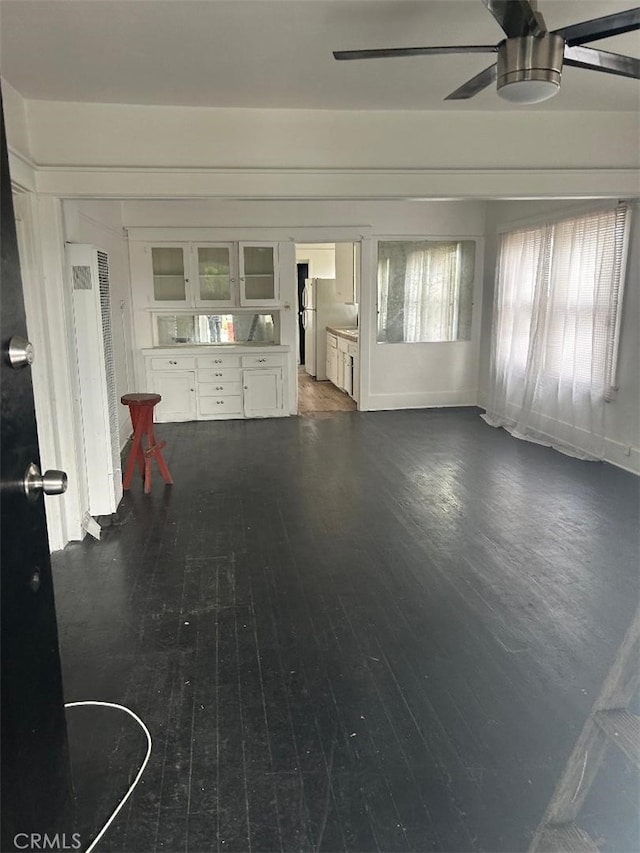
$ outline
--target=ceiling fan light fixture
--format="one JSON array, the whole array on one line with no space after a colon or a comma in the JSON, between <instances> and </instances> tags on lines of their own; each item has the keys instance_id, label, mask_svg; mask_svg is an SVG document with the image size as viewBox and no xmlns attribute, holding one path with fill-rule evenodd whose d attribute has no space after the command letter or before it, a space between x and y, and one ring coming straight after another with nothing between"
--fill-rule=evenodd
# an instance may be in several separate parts
<instances>
[{"instance_id":1,"label":"ceiling fan light fixture","mask_svg":"<svg viewBox=\"0 0 640 853\"><path fill-rule=\"evenodd\" d=\"M560 88L560 81L552 79L523 79L510 82L498 83L498 94L504 99L515 104L533 104L542 102L548 100L559 92Z\"/></svg>"},{"instance_id":2,"label":"ceiling fan light fixture","mask_svg":"<svg viewBox=\"0 0 640 853\"><path fill-rule=\"evenodd\" d=\"M564 39L552 33L546 33L541 36L530 36L508 39L501 43L498 50L497 91L502 98L512 103L523 104L541 103L557 94L560 88L562 65L564 53Z\"/></svg>"}]
</instances>

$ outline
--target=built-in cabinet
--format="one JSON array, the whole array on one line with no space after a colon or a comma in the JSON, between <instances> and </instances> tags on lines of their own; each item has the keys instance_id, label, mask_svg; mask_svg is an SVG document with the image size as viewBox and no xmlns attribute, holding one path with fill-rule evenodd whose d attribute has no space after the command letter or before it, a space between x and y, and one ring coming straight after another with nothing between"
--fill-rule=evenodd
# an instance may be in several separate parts
<instances>
[{"instance_id":1,"label":"built-in cabinet","mask_svg":"<svg viewBox=\"0 0 640 853\"><path fill-rule=\"evenodd\" d=\"M359 356L357 343L327 331L327 359L326 364L327 378L335 385L358 402L359 376Z\"/></svg>"},{"instance_id":2,"label":"built-in cabinet","mask_svg":"<svg viewBox=\"0 0 640 853\"><path fill-rule=\"evenodd\" d=\"M148 387L163 397L156 409L157 422L238 418L277 417L286 415L285 406L287 382L287 347L258 349L251 347L233 347L223 351L183 351L179 354L153 349L143 350Z\"/></svg>"},{"instance_id":3,"label":"built-in cabinet","mask_svg":"<svg viewBox=\"0 0 640 853\"><path fill-rule=\"evenodd\" d=\"M338 349L337 336L327 332L327 345L326 368L327 377L334 385L338 386Z\"/></svg>"},{"instance_id":4,"label":"built-in cabinet","mask_svg":"<svg viewBox=\"0 0 640 853\"><path fill-rule=\"evenodd\" d=\"M144 291L143 304L150 308L179 310L186 309L268 306L278 305L280 300L279 281L278 244L274 242L186 242L164 243L132 243L131 251L136 255L135 268L141 270L140 279Z\"/></svg>"},{"instance_id":5,"label":"built-in cabinet","mask_svg":"<svg viewBox=\"0 0 640 853\"><path fill-rule=\"evenodd\" d=\"M156 417L158 421L186 421L195 419L197 409L195 359L191 357L178 357L174 358L152 357L147 362L149 381L147 386L152 393L160 394L162 399L156 408Z\"/></svg>"}]
</instances>

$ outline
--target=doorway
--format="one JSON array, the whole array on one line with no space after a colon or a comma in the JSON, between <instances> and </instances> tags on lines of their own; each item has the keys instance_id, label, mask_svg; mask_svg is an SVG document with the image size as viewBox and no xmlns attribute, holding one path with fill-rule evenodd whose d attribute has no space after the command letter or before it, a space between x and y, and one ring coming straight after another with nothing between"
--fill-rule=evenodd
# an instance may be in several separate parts
<instances>
[{"instance_id":1,"label":"doorway","mask_svg":"<svg viewBox=\"0 0 640 853\"><path fill-rule=\"evenodd\" d=\"M303 367L305 363L305 329L303 319L303 293L306 280L309 276L309 264L306 262L297 262L297 297L298 319L299 348L298 364Z\"/></svg>"},{"instance_id":2,"label":"doorway","mask_svg":"<svg viewBox=\"0 0 640 853\"><path fill-rule=\"evenodd\" d=\"M300 349L298 375L298 413L302 415L325 414L357 410L352 381L339 383L337 370L331 372L330 365L337 361L338 352L330 351L328 344L331 337L327 329L358 331L358 307L353 296L353 261L346 263L345 258L355 256L354 243L314 243L310 244L296 244L298 312L300 336ZM342 379L349 371L353 376L353 359L348 372L346 367L347 355L341 352ZM337 357L332 362L330 353Z\"/></svg>"}]
</instances>

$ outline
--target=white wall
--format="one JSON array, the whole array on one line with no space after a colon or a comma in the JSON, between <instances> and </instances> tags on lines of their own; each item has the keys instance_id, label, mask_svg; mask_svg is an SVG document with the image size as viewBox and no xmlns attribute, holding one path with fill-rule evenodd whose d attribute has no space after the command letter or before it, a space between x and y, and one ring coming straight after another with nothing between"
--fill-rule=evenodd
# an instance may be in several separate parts
<instances>
[{"instance_id":1,"label":"white wall","mask_svg":"<svg viewBox=\"0 0 640 853\"><path fill-rule=\"evenodd\" d=\"M59 197L164 198L406 198L569 197L613 195L639 189L636 171L640 161L637 113L522 110L487 112L469 110L407 111L254 110L52 102L28 100L10 116L9 136L24 140L37 167L37 191Z\"/></svg>"},{"instance_id":2,"label":"white wall","mask_svg":"<svg viewBox=\"0 0 640 853\"><path fill-rule=\"evenodd\" d=\"M295 267L295 242L362 240L361 338L362 408L474 402L478 371L471 368L481 340L476 324L472 344L375 345L375 237L380 236L484 236L485 198L639 195L638 170L639 158L637 113L524 111L502 112L455 111L419 112L208 109L30 101L3 83L12 178L25 188L36 190L46 297L55 300L63 287L57 198L123 199L122 224L132 227L280 228L292 239L289 263ZM638 304L636 259L628 277L637 284L626 297L620 375L622 385L609 433L622 442L634 433L638 406L633 386L637 371L631 361ZM89 208L65 205L70 235L91 243L120 226L114 210L97 201ZM58 405L70 410L69 364L57 365L52 385ZM71 488L63 503L76 506L67 512L66 538L75 538L79 522L80 499ZM486 366L492 288L486 288L481 362ZM495 254L487 250L485 264L489 282ZM462 201L398 201L398 199L457 198ZM490 204L490 223L497 221L499 209ZM515 215L515 206L499 215Z\"/></svg>"},{"instance_id":3,"label":"white wall","mask_svg":"<svg viewBox=\"0 0 640 853\"><path fill-rule=\"evenodd\" d=\"M555 168L632 167L638 165L637 116L632 113L513 111L363 111L227 109L31 101L27 104L34 160L40 165L219 168L414 168Z\"/></svg>"},{"instance_id":4,"label":"white wall","mask_svg":"<svg viewBox=\"0 0 640 853\"><path fill-rule=\"evenodd\" d=\"M296 244L296 263L307 262L309 267L309 278L335 278L335 244Z\"/></svg>"},{"instance_id":5,"label":"white wall","mask_svg":"<svg viewBox=\"0 0 640 853\"><path fill-rule=\"evenodd\" d=\"M18 91L5 80L1 81L3 108L8 148L18 153L25 158L31 158L31 150L29 138L26 101Z\"/></svg>"},{"instance_id":6,"label":"white wall","mask_svg":"<svg viewBox=\"0 0 640 853\"><path fill-rule=\"evenodd\" d=\"M613 463L640 473L640 212L640 206L634 203L625 290L623 298L617 378L619 388L614 401L608 404L605 413L606 458ZM478 389L478 403L484 407L488 399L490 376L490 357L497 240L496 228L511 222L515 227L521 222L561 211L585 210L585 202L555 200L551 202L491 202L487 205L484 286Z\"/></svg>"},{"instance_id":7,"label":"white wall","mask_svg":"<svg viewBox=\"0 0 640 853\"><path fill-rule=\"evenodd\" d=\"M235 229L241 235L295 241L363 239L360 316L360 337L362 390L360 403L361 409L377 409L447 405L474 405L476 401L480 314L485 203L469 201L429 202L356 201L200 201L130 201L123 203L123 221L128 228L166 228L177 226L187 229L210 228L217 231L202 234L201 239L231 239ZM479 272L476 283L474 318L471 341L434 344L376 345L376 274L375 269L376 237L476 237L479 241ZM296 303L295 270L284 268L282 298L293 307ZM295 340L288 338L282 341L295 347Z\"/></svg>"},{"instance_id":8,"label":"white wall","mask_svg":"<svg viewBox=\"0 0 640 853\"><path fill-rule=\"evenodd\" d=\"M122 395L133 391L131 309L131 294L127 240L122 224L122 207L120 202L64 201L63 206L65 241L90 244L105 251L109 258L111 311L117 397L118 401ZM127 407L118 405L120 447L124 445L131 431L131 427Z\"/></svg>"}]
</instances>

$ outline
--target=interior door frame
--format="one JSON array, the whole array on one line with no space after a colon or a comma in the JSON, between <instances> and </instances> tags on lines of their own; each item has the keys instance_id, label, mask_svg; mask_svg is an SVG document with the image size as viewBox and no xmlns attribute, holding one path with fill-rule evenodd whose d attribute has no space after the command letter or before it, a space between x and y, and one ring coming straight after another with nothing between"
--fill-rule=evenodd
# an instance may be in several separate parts
<instances>
[{"instance_id":1,"label":"interior door frame","mask_svg":"<svg viewBox=\"0 0 640 853\"><path fill-rule=\"evenodd\" d=\"M23 288L27 326L30 336L38 342L33 374L33 385L40 450L43 463L47 468L64 469L68 473L69 485L66 493L58 498L56 509L47 509L50 551L61 550L68 542L82 540L85 534L81 520L88 506L88 491L81 433L72 309L67 288L62 202L60 198L38 195L23 184L12 180L13 200L19 204L21 264L24 259Z\"/></svg>"}]
</instances>

